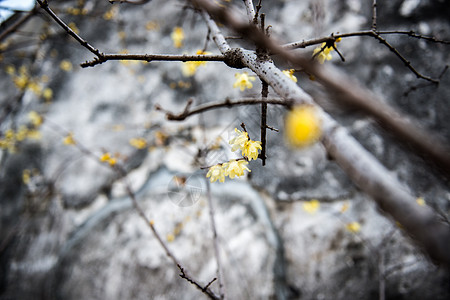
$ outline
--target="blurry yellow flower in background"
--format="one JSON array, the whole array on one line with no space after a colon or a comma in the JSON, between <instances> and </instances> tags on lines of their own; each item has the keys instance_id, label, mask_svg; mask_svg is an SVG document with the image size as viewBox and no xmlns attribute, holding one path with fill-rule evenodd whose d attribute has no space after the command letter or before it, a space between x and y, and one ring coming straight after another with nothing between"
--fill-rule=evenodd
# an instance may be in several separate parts
<instances>
[{"instance_id":1,"label":"blurry yellow flower in background","mask_svg":"<svg viewBox=\"0 0 450 300\"><path fill-rule=\"evenodd\" d=\"M286 69L288 70L283 70L282 73L284 74L292 80L292 81L297 82L297 80L296 76L294 76L295 69Z\"/></svg>"},{"instance_id":2,"label":"blurry yellow flower in background","mask_svg":"<svg viewBox=\"0 0 450 300\"><path fill-rule=\"evenodd\" d=\"M184 35L184 31L182 27L176 26L178 27L175 27L171 34L171 37L175 48L181 48L183 45Z\"/></svg>"},{"instance_id":3,"label":"blurry yellow flower in background","mask_svg":"<svg viewBox=\"0 0 450 300\"><path fill-rule=\"evenodd\" d=\"M253 86L254 85L250 82L253 81L255 81L255 77L253 76L249 76L247 72L242 72L244 73L236 73L235 76L236 80L234 84L233 83L233 88L235 88L239 87L240 90L243 91L247 88L247 89L251 89Z\"/></svg>"},{"instance_id":4,"label":"blurry yellow flower in background","mask_svg":"<svg viewBox=\"0 0 450 300\"><path fill-rule=\"evenodd\" d=\"M30 113L29 111L28 117L30 120L34 127L39 127L43 122L43 117L36 112L35 111L31 111Z\"/></svg>"},{"instance_id":5,"label":"blurry yellow flower in background","mask_svg":"<svg viewBox=\"0 0 450 300\"><path fill-rule=\"evenodd\" d=\"M60 63L60 69L67 72L71 71L73 67L71 62L67 60L62 60Z\"/></svg>"},{"instance_id":6,"label":"blurry yellow flower in background","mask_svg":"<svg viewBox=\"0 0 450 300\"><path fill-rule=\"evenodd\" d=\"M186 61L188 62L184 62L182 66L182 72L185 77L190 77L194 75L199 67L206 64L208 62L204 61ZM211 52L203 51L204 50L199 50L195 53L198 55L207 55L211 54Z\"/></svg>"},{"instance_id":7,"label":"blurry yellow flower in background","mask_svg":"<svg viewBox=\"0 0 450 300\"><path fill-rule=\"evenodd\" d=\"M303 210L310 214L315 214L318 210L320 207L320 203L318 200L314 199L309 201L304 202L302 206Z\"/></svg>"},{"instance_id":8,"label":"blurry yellow flower in background","mask_svg":"<svg viewBox=\"0 0 450 300\"><path fill-rule=\"evenodd\" d=\"M73 137L73 133L69 132L71 133L69 133L64 137L63 142L64 145L75 145L76 143L75 139Z\"/></svg>"},{"instance_id":9,"label":"blurry yellow flower in background","mask_svg":"<svg viewBox=\"0 0 450 300\"><path fill-rule=\"evenodd\" d=\"M109 163L110 166L114 166L117 162L117 159L111 156L112 155L108 152L104 153L100 158L100 160L101 162L105 162Z\"/></svg>"},{"instance_id":10,"label":"blurry yellow flower in background","mask_svg":"<svg viewBox=\"0 0 450 300\"><path fill-rule=\"evenodd\" d=\"M426 204L426 203L423 197L420 197L416 199L416 203L421 206L425 206Z\"/></svg>"},{"instance_id":11,"label":"blurry yellow flower in background","mask_svg":"<svg viewBox=\"0 0 450 300\"><path fill-rule=\"evenodd\" d=\"M346 229L351 232L353 233L357 233L361 230L361 226L359 222L352 222L347 224L346 225Z\"/></svg>"},{"instance_id":12,"label":"blurry yellow flower in background","mask_svg":"<svg viewBox=\"0 0 450 300\"><path fill-rule=\"evenodd\" d=\"M285 120L285 136L287 141L290 145L296 147L302 147L310 145L318 141L321 136L321 122L316 108L310 105L302 105L295 107L290 111L288 113Z\"/></svg>"},{"instance_id":13,"label":"blurry yellow flower in background","mask_svg":"<svg viewBox=\"0 0 450 300\"><path fill-rule=\"evenodd\" d=\"M138 149L142 149L146 148L147 144L146 140L143 138L131 138L129 142L131 146L132 146Z\"/></svg>"}]
</instances>

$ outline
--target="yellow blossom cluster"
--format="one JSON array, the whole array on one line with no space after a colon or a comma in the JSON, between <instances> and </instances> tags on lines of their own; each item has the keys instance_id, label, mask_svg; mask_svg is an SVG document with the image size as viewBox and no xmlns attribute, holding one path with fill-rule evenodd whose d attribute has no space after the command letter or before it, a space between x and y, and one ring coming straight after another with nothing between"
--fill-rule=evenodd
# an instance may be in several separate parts
<instances>
[{"instance_id":1,"label":"yellow blossom cluster","mask_svg":"<svg viewBox=\"0 0 450 300\"><path fill-rule=\"evenodd\" d=\"M27 139L32 139L36 140L41 138L41 134L38 129L43 122L43 117L36 113L37 112L31 111L28 116L30 121L30 125L26 126L27 125L21 125L17 130L9 129L5 131L2 137L0 137L0 149L8 150L11 154L17 152L17 147L19 143Z\"/></svg>"},{"instance_id":2,"label":"yellow blossom cluster","mask_svg":"<svg viewBox=\"0 0 450 300\"><path fill-rule=\"evenodd\" d=\"M233 88L237 88L237 87L242 91L244 91L247 87L247 89L251 89L253 86L252 81L255 81L255 76L248 75L247 71L242 73L236 73L235 76L236 80L234 84L233 83Z\"/></svg>"},{"instance_id":3,"label":"yellow blossom cluster","mask_svg":"<svg viewBox=\"0 0 450 300\"><path fill-rule=\"evenodd\" d=\"M239 177L243 175L245 170L251 173L251 170L247 168L248 162L242 159L238 160L233 159L228 162L210 167L206 177L210 178L210 182L214 182L218 180L221 182L225 182L225 176L229 176L233 180L236 176Z\"/></svg>"},{"instance_id":4,"label":"yellow blossom cluster","mask_svg":"<svg viewBox=\"0 0 450 300\"><path fill-rule=\"evenodd\" d=\"M206 64L208 62L204 61L186 61L188 62L184 62L182 66L182 72L185 77L190 77L194 75L199 67ZM199 50L195 53L198 55L207 55L211 54L211 52L203 51L204 50Z\"/></svg>"},{"instance_id":5,"label":"yellow blossom cluster","mask_svg":"<svg viewBox=\"0 0 450 300\"><path fill-rule=\"evenodd\" d=\"M233 146L232 147L231 151L241 150L242 151L242 155L247 158L247 160L251 161L252 160L256 160L258 157L258 150L262 150L261 142L257 141L253 141L249 139L248 134L247 132L238 130L236 127L235 130L236 136L229 141L229 144Z\"/></svg>"},{"instance_id":6,"label":"yellow blossom cluster","mask_svg":"<svg viewBox=\"0 0 450 300\"><path fill-rule=\"evenodd\" d=\"M332 56L330 52L336 47L336 43L331 43L324 42L318 47L313 51L313 57L314 57L318 60L320 64L322 64L326 61L332 59ZM340 42L341 38L337 38L335 42Z\"/></svg>"},{"instance_id":7,"label":"yellow blossom cluster","mask_svg":"<svg viewBox=\"0 0 450 300\"><path fill-rule=\"evenodd\" d=\"M229 140L229 144L232 145L231 151L235 151L240 150L244 158L242 159L233 159L228 162L222 164L218 164L210 167L208 172L206 176L213 182L219 180L219 182L224 182L227 175L232 179L239 177L243 175L245 170L251 173L251 170L247 168L248 161L255 160L257 159L259 154L259 150L262 150L261 142L257 141L253 141L249 139L248 133L245 131L241 131L236 128L235 129L236 136Z\"/></svg>"}]
</instances>

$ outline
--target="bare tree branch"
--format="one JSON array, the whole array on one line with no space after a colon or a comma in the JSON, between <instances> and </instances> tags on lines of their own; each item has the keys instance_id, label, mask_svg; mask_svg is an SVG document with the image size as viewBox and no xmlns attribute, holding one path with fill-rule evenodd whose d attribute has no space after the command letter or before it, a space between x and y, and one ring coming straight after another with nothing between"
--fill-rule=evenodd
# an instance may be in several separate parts
<instances>
[{"instance_id":1,"label":"bare tree branch","mask_svg":"<svg viewBox=\"0 0 450 300\"><path fill-rule=\"evenodd\" d=\"M226 99L222 102L216 102L200 105L190 110L190 106L192 102L188 101L188 102L183 112L178 114L164 110L160 105L155 105L155 109L166 112L166 119L176 121L181 121L193 115L220 108L224 107L229 108L236 106L247 105L268 104L272 104L285 106L289 107L293 104L291 102L278 98L254 99L256 98L241 98L243 99L235 100Z\"/></svg>"},{"instance_id":2,"label":"bare tree branch","mask_svg":"<svg viewBox=\"0 0 450 300\"><path fill-rule=\"evenodd\" d=\"M193 61L219 61L223 62L226 58L222 55L177 55L155 54L103 54L101 58L96 58L93 60L82 63L80 66L84 68L87 67L92 67L105 62L109 60L128 60L145 61L149 62L154 61L178 61L182 62Z\"/></svg>"}]
</instances>

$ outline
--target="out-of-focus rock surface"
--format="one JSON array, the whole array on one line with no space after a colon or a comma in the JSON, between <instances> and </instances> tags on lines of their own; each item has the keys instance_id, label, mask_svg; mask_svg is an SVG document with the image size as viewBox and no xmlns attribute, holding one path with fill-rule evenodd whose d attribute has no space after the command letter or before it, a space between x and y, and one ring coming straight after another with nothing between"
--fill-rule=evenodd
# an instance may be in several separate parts
<instances>
[{"instance_id":1,"label":"out-of-focus rock surface","mask_svg":"<svg viewBox=\"0 0 450 300\"><path fill-rule=\"evenodd\" d=\"M236 71L219 62L210 62L199 68L193 77L184 77L181 71L182 62L107 62L92 68L81 69L78 65L94 56L68 36L42 12L6 42L0 65L1 133L29 124L28 113L35 110L45 118L39 128L42 138L21 140L14 153L3 149L0 158L0 299L197 299L206 297L194 286L179 276L180 271L167 256L147 225L139 216L127 192L128 184L146 214L170 249L193 278L204 286L217 275L204 169L200 168L199 149L210 148L204 165L211 165L237 157L227 144L235 129L244 121L252 139L259 140L259 106L224 108L193 116L182 122L167 121L163 112L155 110L155 103L172 112L182 112L189 98L195 99L193 105L259 95L260 83L256 79L253 89L242 92L232 88ZM249 177L210 184L226 290L229 299L379 299L382 292L389 299L449 299L449 272L433 264L388 216L379 210L371 199L356 188L334 162L329 161L321 144L300 150L287 147L282 139L284 108L269 105L268 124L281 132L267 131L267 166L261 166L261 160L249 162ZM204 47L208 31L201 18L181 1L154 0L144 5L110 4L106 1L85 1L86 15L73 15L77 1L50 1L50 5L66 23L75 23L82 37L105 53L191 54ZM443 73L439 87L417 79L390 50L369 37L352 37L339 42L338 47L347 60L344 64L335 53L331 63L343 69L421 125L450 141L448 97L450 93L450 75ZM351 108L341 107L304 74L297 72L298 84L308 91L378 159L419 197L448 219L450 196L448 182L376 124ZM371 1L336 0L286 1L263 1L263 9L272 34L284 42L299 41L331 34L371 29ZM397 0L378 2L378 30L408 30L450 41L449 7L444 0ZM386 38L423 74L438 78L450 60L449 45L390 34ZM22 65L44 87L52 88L53 96L49 102L29 90L18 91L7 66L14 66L16 76ZM98 159L105 151L115 156L128 176L124 177ZM170 36L174 26L182 26L186 34L183 49L174 48ZM128 140L143 136L148 147L138 151ZM309 213L304 207L313 199L320 200L320 209ZM71 132L77 145L65 145L62 140ZM356 234L347 228L353 221L361 225ZM66 59L74 66L63 71L59 64ZM234 1L236 8L246 12L241 1ZM210 40L207 50L219 54ZM240 46L241 40L230 39L231 46ZM217 280L210 288L218 293ZM300 51L310 54L312 48Z\"/></svg>"}]
</instances>

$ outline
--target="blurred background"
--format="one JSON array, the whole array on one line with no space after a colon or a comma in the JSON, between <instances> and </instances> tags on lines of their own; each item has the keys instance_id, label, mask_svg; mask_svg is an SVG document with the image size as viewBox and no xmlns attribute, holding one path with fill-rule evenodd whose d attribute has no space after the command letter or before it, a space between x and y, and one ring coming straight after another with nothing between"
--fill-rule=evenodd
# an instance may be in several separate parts
<instances>
[{"instance_id":1,"label":"blurred background","mask_svg":"<svg viewBox=\"0 0 450 300\"><path fill-rule=\"evenodd\" d=\"M0 299L206 299L200 290L179 276L179 270L168 258L148 227L133 207L126 187L131 187L137 200L168 246L194 279L204 286L216 276L216 262L208 209L206 171L203 167L225 162L241 155L232 151L228 142L243 121L252 140L260 140L260 105L216 109L193 116L181 122L167 120L163 111L155 109L155 104L172 113L181 113L189 99L193 99L192 107L207 103L261 96L261 83L255 79L252 89L233 88L236 72L249 71L232 69L220 62L208 62L187 75L182 62L109 61L94 67L81 68L80 64L95 57L80 45L33 2L1 1L0 36ZM267 131L267 159L264 167L259 160L249 162L251 172L240 178L211 184L226 291L229 299L450 299L450 272L433 264L392 219L385 215L370 198L353 185L346 175L327 155L321 143L302 149L290 149L283 139L285 107L268 104L268 125L280 131ZM371 37L348 37L336 44L346 62L335 53L328 62L345 71L420 125L450 141L449 110L450 74L443 71L450 61L449 45L401 35L385 35L386 39L422 74L441 79L439 86L418 78L388 49ZM141 5L103 1L49 1L49 5L66 24L94 47L105 53L156 54L195 54L199 49L219 54L201 17L184 1L153 0ZM411 153L410 149L354 108L340 106L307 73L294 72L300 86L312 95L319 104L351 132L353 136L417 196L417 205L431 206L447 223L450 209L449 182L428 162ZM370 29L372 20L372 1L338 0L261 1L272 36L286 43ZM393 0L378 3L378 30L409 30L442 40L450 41L449 5L445 0ZM231 46L253 49L252 45L221 27ZM233 6L246 18L243 1L221 1L224 6ZM314 46L293 51L311 56ZM126 176L114 170L111 160L125 170ZM282 69L291 68L274 56L275 63ZM184 37L173 37L177 27ZM217 281L211 285L211 290L218 291ZM269 97L278 97L270 88Z\"/></svg>"}]
</instances>

